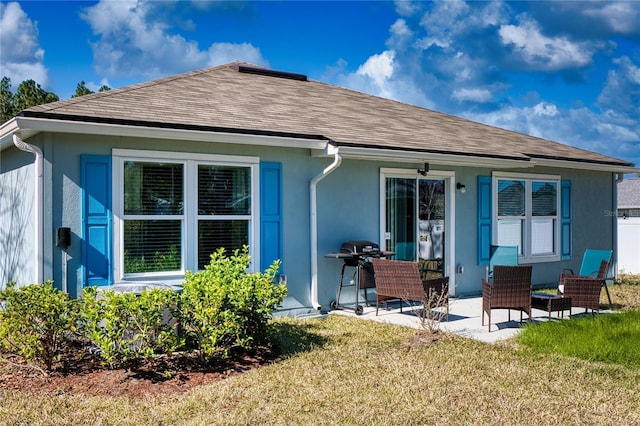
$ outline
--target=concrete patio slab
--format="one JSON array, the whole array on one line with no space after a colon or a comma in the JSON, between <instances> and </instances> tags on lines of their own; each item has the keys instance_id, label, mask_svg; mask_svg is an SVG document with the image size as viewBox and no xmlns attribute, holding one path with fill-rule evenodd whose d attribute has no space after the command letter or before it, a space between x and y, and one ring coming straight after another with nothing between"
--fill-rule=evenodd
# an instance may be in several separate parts
<instances>
[{"instance_id":1,"label":"concrete patio slab","mask_svg":"<svg viewBox=\"0 0 640 426\"><path fill-rule=\"evenodd\" d=\"M489 333L485 314L485 326L482 325L482 297L476 297L472 298L451 298L449 308L449 320L443 319L440 324L440 330L454 333L464 337L472 338L483 342L492 343L514 337L521 331L520 315L519 311L511 311L511 321L506 309L496 309L492 311L491 331ZM349 309L348 303L341 309L333 310L329 314L353 316L361 319L406 326L418 329L421 328L420 321L418 317L419 313L412 311L415 309L420 310L421 306L415 307L404 304L401 314L399 302L390 302L387 309L381 306L377 317L375 313L375 306L365 306L363 315L356 315L353 309ZM531 321L549 321L549 316L546 311L536 309L532 309L532 316ZM573 315L584 313L584 309L575 307L572 311ZM558 320L558 311L551 314L551 320ZM564 311L564 319L569 318L569 311ZM527 322L527 315L523 314L523 324Z\"/></svg>"}]
</instances>

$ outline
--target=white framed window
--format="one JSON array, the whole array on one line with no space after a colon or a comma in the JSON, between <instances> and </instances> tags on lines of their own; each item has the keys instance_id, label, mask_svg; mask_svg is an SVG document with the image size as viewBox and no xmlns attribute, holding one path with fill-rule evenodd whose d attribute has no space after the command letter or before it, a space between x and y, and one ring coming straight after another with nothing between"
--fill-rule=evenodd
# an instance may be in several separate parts
<instances>
[{"instance_id":1,"label":"white framed window","mask_svg":"<svg viewBox=\"0 0 640 426\"><path fill-rule=\"evenodd\" d=\"M251 249L259 244L257 231L259 198L258 184L259 158L247 157L113 149L114 275L116 280L182 277L186 270L202 270L209 262L211 253L222 247L229 252L248 244L255 264L259 264L258 253Z\"/></svg>"},{"instance_id":2,"label":"white framed window","mask_svg":"<svg viewBox=\"0 0 640 426\"><path fill-rule=\"evenodd\" d=\"M550 175L521 174L502 172L494 172L492 185L493 191L493 234L492 239L494 245L518 246L520 261L525 263L554 261L560 259L560 244L559 240L560 230L560 176Z\"/></svg>"}]
</instances>

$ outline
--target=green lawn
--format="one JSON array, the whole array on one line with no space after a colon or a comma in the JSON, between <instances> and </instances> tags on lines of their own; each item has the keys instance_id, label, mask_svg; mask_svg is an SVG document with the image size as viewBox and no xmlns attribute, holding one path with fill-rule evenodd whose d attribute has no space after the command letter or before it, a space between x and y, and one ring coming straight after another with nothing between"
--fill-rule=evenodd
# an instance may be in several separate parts
<instances>
[{"instance_id":1,"label":"green lawn","mask_svg":"<svg viewBox=\"0 0 640 426\"><path fill-rule=\"evenodd\" d=\"M600 361L608 363L624 365L633 368L640 368L640 311L626 311L621 313L595 316L584 316L565 321L550 321L539 324L528 324L517 338L517 342L529 347L536 352L551 354L555 353L592 361Z\"/></svg>"},{"instance_id":2,"label":"green lawn","mask_svg":"<svg viewBox=\"0 0 640 426\"><path fill-rule=\"evenodd\" d=\"M417 330L331 314L324 319L297 320L282 319L275 322L284 353L282 359L274 364L169 398L131 399L120 397L67 396L62 389L56 397L36 397L0 390L0 425L209 425L214 424L296 425L427 424L520 424L524 425L595 424L601 425L640 424L640 368L625 362L603 362L560 353L545 353L531 349L515 340L494 344L488 344L448 334L432 345ZM640 308L640 285L617 285L611 288L615 305L627 310ZM598 317L623 317L619 314L602 314ZM560 324L576 324L569 320L552 322Z\"/></svg>"},{"instance_id":3,"label":"green lawn","mask_svg":"<svg viewBox=\"0 0 640 426\"><path fill-rule=\"evenodd\" d=\"M564 356L540 354L513 344L487 344L455 336L448 336L432 345L416 343L417 330L334 315L325 319L301 320L282 320L278 322L281 334L288 343L286 356L279 363L169 398L152 398L140 400L75 396L35 397L6 392L0 393L0 423L12 425L116 425L309 424L503 424L640 424L640 369L582 360Z\"/></svg>"}]
</instances>

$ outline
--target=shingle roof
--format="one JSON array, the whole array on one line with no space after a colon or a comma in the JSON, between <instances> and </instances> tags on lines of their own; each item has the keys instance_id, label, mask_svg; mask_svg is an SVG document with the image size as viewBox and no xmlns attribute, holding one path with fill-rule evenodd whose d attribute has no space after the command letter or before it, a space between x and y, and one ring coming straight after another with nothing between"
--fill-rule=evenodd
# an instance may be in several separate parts
<instances>
[{"instance_id":1,"label":"shingle roof","mask_svg":"<svg viewBox=\"0 0 640 426\"><path fill-rule=\"evenodd\" d=\"M174 127L236 129L246 132L321 136L341 145L410 150L500 158L527 159L534 157L630 166L634 165L622 160L562 144L474 122L450 115L311 80L292 78L284 78L238 71L249 64L233 63L103 92L30 108L21 115L88 121L126 122L130 124Z\"/></svg>"},{"instance_id":2,"label":"shingle roof","mask_svg":"<svg viewBox=\"0 0 640 426\"><path fill-rule=\"evenodd\" d=\"M618 196L618 208L640 208L640 177L635 179L626 179L622 181L617 184Z\"/></svg>"}]
</instances>

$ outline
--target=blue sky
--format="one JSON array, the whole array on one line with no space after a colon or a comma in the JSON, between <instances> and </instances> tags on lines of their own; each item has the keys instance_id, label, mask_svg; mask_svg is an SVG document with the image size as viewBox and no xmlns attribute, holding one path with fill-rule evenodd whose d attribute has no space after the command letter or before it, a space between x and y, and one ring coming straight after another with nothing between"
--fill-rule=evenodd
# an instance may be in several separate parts
<instances>
[{"instance_id":1,"label":"blue sky","mask_svg":"<svg viewBox=\"0 0 640 426\"><path fill-rule=\"evenodd\" d=\"M0 73L11 78L13 90L25 79L32 79L64 99L69 98L83 79L93 91L104 83L113 88L238 60L271 67L278 70L306 74L310 78L420 106L617 157L640 166L640 2L560 1L490 1L397 2L385 1L149 1L121 0L113 1L25 1L0 3Z\"/></svg>"}]
</instances>

